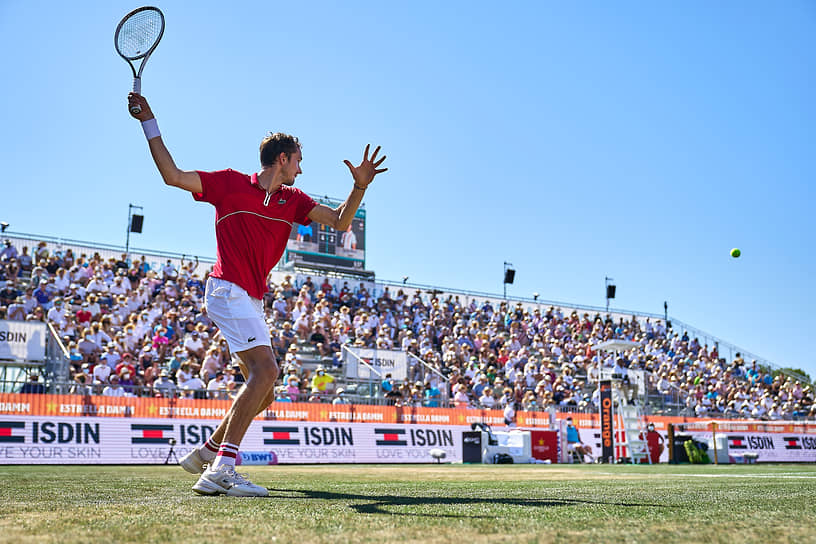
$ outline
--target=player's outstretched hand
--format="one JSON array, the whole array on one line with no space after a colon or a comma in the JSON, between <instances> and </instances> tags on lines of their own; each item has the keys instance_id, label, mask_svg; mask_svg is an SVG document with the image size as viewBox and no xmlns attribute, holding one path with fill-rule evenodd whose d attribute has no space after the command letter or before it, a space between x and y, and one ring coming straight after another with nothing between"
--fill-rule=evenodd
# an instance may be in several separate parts
<instances>
[{"instance_id":1,"label":"player's outstretched hand","mask_svg":"<svg viewBox=\"0 0 816 544\"><path fill-rule=\"evenodd\" d=\"M348 160L343 161L349 169L354 179L356 185L365 189L372 182L375 176L388 170L387 168L378 168L386 158L385 154L377 160L377 156L380 150L380 145L376 148L369 159L370 143L365 148L363 161L356 167Z\"/></svg>"},{"instance_id":2,"label":"player's outstretched hand","mask_svg":"<svg viewBox=\"0 0 816 544\"><path fill-rule=\"evenodd\" d=\"M146 99L139 94L132 92L128 94L128 110L131 115L132 116L142 122L153 118L154 116ZM130 109L137 105L141 107L141 112L137 114L133 114Z\"/></svg>"}]
</instances>

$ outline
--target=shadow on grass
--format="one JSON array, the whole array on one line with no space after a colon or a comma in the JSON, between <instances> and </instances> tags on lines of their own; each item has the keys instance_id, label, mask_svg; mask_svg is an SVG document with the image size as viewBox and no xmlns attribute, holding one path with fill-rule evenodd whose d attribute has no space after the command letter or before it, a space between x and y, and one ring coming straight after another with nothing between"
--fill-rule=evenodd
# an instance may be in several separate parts
<instances>
[{"instance_id":1,"label":"shadow on grass","mask_svg":"<svg viewBox=\"0 0 816 544\"><path fill-rule=\"evenodd\" d=\"M566 498L560 499L509 498L424 496L371 495L343 493L337 493L315 490L270 489L271 493L269 498L306 499L349 502L358 501L367 501L363 504L349 504L350 507L359 513L435 517L442 518L493 518L495 515L463 515L438 513L392 512L385 508L404 506L449 506L482 505L496 506L501 505L518 506L528 508L545 508L580 505L601 505L638 508L647 507L665 508L670 505Z\"/></svg>"}]
</instances>

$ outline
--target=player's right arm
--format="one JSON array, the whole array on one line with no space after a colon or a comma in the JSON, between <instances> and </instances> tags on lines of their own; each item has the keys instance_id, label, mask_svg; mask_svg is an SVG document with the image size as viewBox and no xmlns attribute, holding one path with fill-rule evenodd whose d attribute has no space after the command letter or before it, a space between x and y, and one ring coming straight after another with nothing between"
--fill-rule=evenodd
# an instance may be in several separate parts
<instances>
[{"instance_id":1,"label":"player's right arm","mask_svg":"<svg viewBox=\"0 0 816 544\"><path fill-rule=\"evenodd\" d=\"M148 144L155 163L166 185L177 187L195 193L203 192L200 176L196 171L186 171L178 168L160 136L148 139ZM134 93L128 93L128 104L129 112L132 106L137 105L141 106L141 112L137 114L130 113L135 118L142 122L155 118L144 96Z\"/></svg>"}]
</instances>

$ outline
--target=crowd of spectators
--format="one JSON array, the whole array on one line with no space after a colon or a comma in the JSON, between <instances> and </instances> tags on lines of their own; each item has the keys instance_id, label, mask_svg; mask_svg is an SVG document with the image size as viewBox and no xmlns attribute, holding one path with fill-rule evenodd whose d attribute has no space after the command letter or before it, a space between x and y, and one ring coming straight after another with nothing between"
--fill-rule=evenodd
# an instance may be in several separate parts
<instances>
[{"instance_id":1,"label":"crowd of spectators","mask_svg":"<svg viewBox=\"0 0 816 544\"><path fill-rule=\"evenodd\" d=\"M270 282L264 305L273 345L282 368L277 401L347 402L342 388L334 389L332 371L342 367L341 345L407 350L429 366L412 366L407 380L383 379L378 391L394 405L439 406L447 400L456 407L535 410L556 406L562 409L597 409L599 376L606 367L623 380L625 396L638 394L629 375L647 376L644 386L690 415L774 419L816 416L813 388L738 357L729 362L712 347L667 328L662 319L613 317L514 302L482 300L386 287L375 295L365 283L304 277L298 282L288 275L278 283ZM189 396L199 398L230 398L244 382L240 369L202 304L206 273L196 260L150 268L145 259L108 258L49 251L44 241L33 250L16 248L7 240L0 255L0 319L50 321L63 339L70 358L72 389L77 394ZM313 371L300 365L297 345L309 343L328 364ZM594 350L595 344L612 338L638 342L638 347L617 354Z\"/></svg>"}]
</instances>

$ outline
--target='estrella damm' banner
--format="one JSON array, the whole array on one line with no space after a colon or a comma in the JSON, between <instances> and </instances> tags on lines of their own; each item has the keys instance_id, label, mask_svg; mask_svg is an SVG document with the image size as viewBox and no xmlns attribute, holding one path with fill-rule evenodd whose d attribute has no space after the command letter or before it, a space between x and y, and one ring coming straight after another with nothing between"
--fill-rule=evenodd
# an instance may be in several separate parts
<instances>
[{"instance_id":1,"label":"'estrella damm' banner","mask_svg":"<svg viewBox=\"0 0 816 544\"><path fill-rule=\"evenodd\" d=\"M229 407L231 401L181 399L88 397L64 395L29 395L0 393L0 464L138 464L163 463L174 455L181 456L211 435ZM274 452L279 463L401 463L432 462L428 450L438 447L446 451L448 461L461 460L462 434L475 422L487 423L497 430L507 430L502 411L484 410L347 405L338 406L316 403L274 403L253 421L242 448L246 452ZM731 453L757 453L759 462L816 462L816 425L796 422L729 421L726 434ZM602 450L601 414L575 414L557 413L558 421L571 415L583 439L596 453ZM519 411L515 422L518 428L534 430L550 428L549 413ZM668 423L700 422L690 418L649 416L648 420L664 438ZM711 437L711 432L690 431L703 441ZM664 450L660 460L665 461L668 452Z\"/></svg>"}]
</instances>

